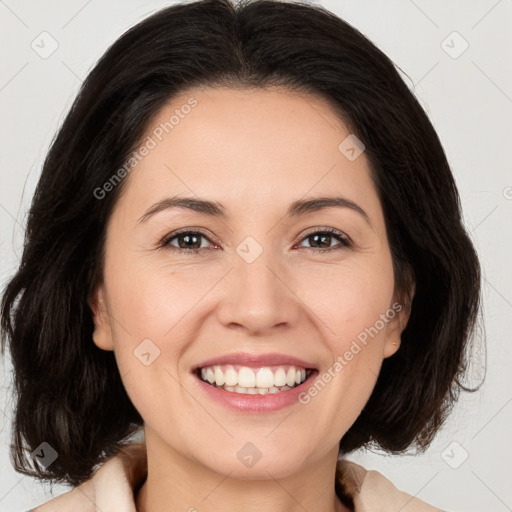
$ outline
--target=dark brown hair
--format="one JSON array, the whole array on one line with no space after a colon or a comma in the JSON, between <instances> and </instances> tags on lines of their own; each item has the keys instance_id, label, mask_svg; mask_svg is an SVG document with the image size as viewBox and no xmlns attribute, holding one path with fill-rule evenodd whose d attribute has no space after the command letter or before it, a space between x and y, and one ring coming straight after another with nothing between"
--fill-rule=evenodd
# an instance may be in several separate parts
<instances>
[{"instance_id":1,"label":"dark brown hair","mask_svg":"<svg viewBox=\"0 0 512 512\"><path fill-rule=\"evenodd\" d=\"M427 448L458 395L479 308L480 270L476 253L462 223L459 198L454 179L438 136L420 104L399 75L393 62L357 30L321 6L268 0L244 1L235 6L227 0L204 0L166 7L127 31L107 51L88 76L48 152L29 212L24 249L19 268L4 290L1 313L2 352L8 339L14 370L16 402L11 456L17 471L40 478L77 485L89 477L97 464L118 450L143 422L124 390L113 352L100 350L92 343L93 321L88 299L102 275L106 223L126 180L99 200L95 192L121 167L139 142L153 116L176 95L194 86L265 87L275 86L323 97L366 147L365 153L382 205L391 249L396 287L406 300L415 284L410 316L398 353L384 361L375 389L359 417L340 442L340 451L345 453L367 445L398 453L412 446ZM32 463L30 453L44 441L56 450L59 456L46 470Z\"/></svg>"}]
</instances>

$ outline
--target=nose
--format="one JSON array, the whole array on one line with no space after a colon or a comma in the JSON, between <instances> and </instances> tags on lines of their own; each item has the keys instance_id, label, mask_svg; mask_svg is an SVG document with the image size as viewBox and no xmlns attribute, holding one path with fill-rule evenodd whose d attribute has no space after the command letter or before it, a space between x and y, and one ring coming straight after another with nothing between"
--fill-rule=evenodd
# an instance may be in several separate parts
<instances>
[{"instance_id":1,"label":"nose","mask_svg":"<svg viewBox=\"0 0 512 512\"><path fill-rule=\"evenodd\" d=\"M254 261L250 263L235 255L233 267L226 277L223 289L223 295L218 307L217 313L219 321L227 328L243 330L252 335L262 335L277 329L282 329L296 325L301 313L301 302L293 290L294 286L293 279L289 270L272 257L271 251L263 251L261 255Z\"/></svg>"}]
</instances>

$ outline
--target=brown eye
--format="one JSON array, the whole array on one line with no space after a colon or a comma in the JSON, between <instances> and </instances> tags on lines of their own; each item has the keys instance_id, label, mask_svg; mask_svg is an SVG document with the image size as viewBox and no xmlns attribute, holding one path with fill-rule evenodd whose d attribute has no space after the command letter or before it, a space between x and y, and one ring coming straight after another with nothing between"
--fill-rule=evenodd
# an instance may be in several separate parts
<instances>
[{"instance_id":1,"label":"brown eye","mask_svg":"<svg viewBox=\"0 0 512 512\"><path fill-rule=\"evenodd\" d=\"M207 247L202 247L202 240L209 240L201 231L181 231L171 235L170 237L166 238L162 244L162 246L170 249L171 250L178 250L200 252L207 249ZM171 243L176 241L178 245Z\"/></svg>"},{"instance_id":2,"label":"brown eye","mask_svg":"<svg viewBox=\"0 0 512 512\"><path fill-rule=\"evenodd\" d=\"M331 228L311 232L305 236L302 240L307 240L310 246L305 246L305 248L322 252L322 251L338 249L350 246L350 243L346 236L340 232ZM332 240L339 240L338 244L331 246Z\"/></svg>"}]
</instances>

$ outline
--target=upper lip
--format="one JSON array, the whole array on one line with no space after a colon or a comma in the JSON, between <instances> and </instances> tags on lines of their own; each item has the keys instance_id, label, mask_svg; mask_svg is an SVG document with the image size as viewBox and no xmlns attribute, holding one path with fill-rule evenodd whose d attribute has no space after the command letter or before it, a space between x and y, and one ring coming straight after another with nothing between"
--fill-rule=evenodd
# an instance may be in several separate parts
<instances>
[{"instance_id":1,"label":"upper lip","mask_svg":"<svg viewBox=\"0 0 512 512\"><path fill-rule=\"evenodd\" d=\"M290 355L275 353L260 354L237 352L220 356L206 360L194 366L193 371L206 367L215 365L232 364L261 367L275 365L292 365L307 369L316 369L314 365L311 363Z\"/></svg>"}]
</instances>

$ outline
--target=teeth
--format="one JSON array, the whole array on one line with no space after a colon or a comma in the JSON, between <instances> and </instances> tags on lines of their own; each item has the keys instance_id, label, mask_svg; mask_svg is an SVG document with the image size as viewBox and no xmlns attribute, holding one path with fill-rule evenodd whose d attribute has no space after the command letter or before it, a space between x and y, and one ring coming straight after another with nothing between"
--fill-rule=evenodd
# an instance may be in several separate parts
<instances>
[{"instance_id":1,"label":"teeth","mask_svg":"<svg viewBox=\"0 0 512 512\"><path fill-rule=\"evenodd\" d=\"M215 382L219 385L223 385L225 382L225 378L223 372L217 366L214 371Z\"/></svg>"},{"instance_id":2,"label":"teeth","mask_svg":"<svg viewBox=\"0 0 512 512\"><path fill-rule=\"evenodd\" d=\"M271 369L267 367L259 369L256 375L256 386L260 388L269 388L273 385L274 381L274 375Z\"/></svg>"},{"instance_id":3,"label":"teeth","mask_svg":"<svg viewBox=\"0 0 512 512\"><path fill-rule=\"evenodd\" d=\"M287 373L286 384L289 386L294 386L295 384L295 377L296 373L295 368L291 367L290 367Z\"/></svg>"},{"instance_id":4,"label":"teeth","mask_svg":"<svg viewBox=\"0 0 512 512\"><path fill-rule=\"evenodd\" d=\"M273 386L270 388L262 388L237 386L233 387L229 386L221 386L226 391L242 394L254 394L252 395L258 394L262 395L278 393L285 390L293 389L287 386L277 387Z\"/></svg>"},{"instance_id":5,"label":"teeth","mask_svg":"<svg viewBox=\"0 0 512 512\"><path fill-rule=\"evenodd\" d=\"M238 382L238 375L233 368L228 368L226 372L224 373L225 383L228 386L235 386ZM216 367L220 370L221 372L220 368Z\"/></svg>"},{"instance_id":6,"label":"teeth","mask_svg":"<svg viewBox=\"0 0 512 512\"><path fill-rule=\"evenodd\" d=\"M250 394L258 394L277 393L281 391L290 389L302 383L308 375L306 369L293 366L280 366L253 368L244 366L222 365L217 365L201 369L201 376L202 380L231 392Z\"/></svg>"},{"instance_id":7,"label":"teeth","mask_svg":"<svg viewBox=\"0 0 512 512\"><path fill-rule=\"evenodd\" d=\"M274 375L274 385L277 386L282 386L286 385L287 381L286 377L286 373L283 368L278 368Z\"/></svg>"},{"instance_id":8,"label":"teeth","mask_svg":"<svg viewBox=\"0 0 512 512\"><path fill-rule=\"evenodd\" d=\"M215 376L214 372L212 368L207 368L206 373L206 380L210 383L214 383L215 381Z\"/></svg>"},{"instance_id":9,"label":"teeth","mask_svg":"<svg viewBox=\"0 0 512 512\"><path fill-rule=\"evenodd\" d=\"M238 373L238 385L243 387L254 388L256 385L256 377L252 369L246 367L242 367Z\"/></svg>"}]
</instances>

